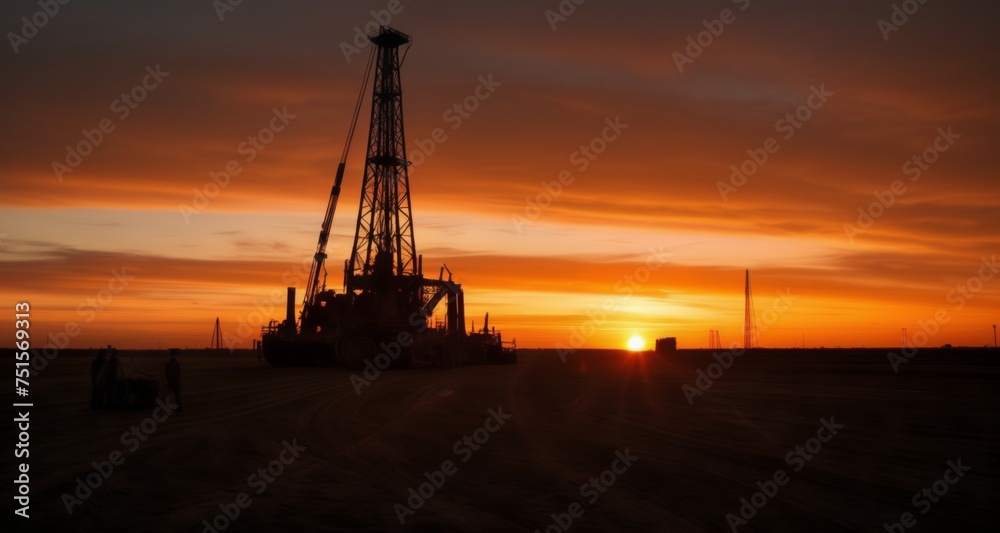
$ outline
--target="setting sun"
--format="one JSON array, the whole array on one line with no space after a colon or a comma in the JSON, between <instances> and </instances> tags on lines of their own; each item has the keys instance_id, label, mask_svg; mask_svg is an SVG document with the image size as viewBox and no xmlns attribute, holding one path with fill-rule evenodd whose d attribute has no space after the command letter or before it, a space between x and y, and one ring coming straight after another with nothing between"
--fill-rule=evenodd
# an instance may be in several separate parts
<instances>
[{"instance_id":1,"label":"setting sun","mask_svg":"<svg viewBox=\"0 0 1000 533\"><path fill-rule=\"evenodd\" d=\"M628 339L627 344L628 350L633 351L640 351L644 348L645 344L643 338L637 335L633 335L632 337Z\"/></svg>"}]
</instances>

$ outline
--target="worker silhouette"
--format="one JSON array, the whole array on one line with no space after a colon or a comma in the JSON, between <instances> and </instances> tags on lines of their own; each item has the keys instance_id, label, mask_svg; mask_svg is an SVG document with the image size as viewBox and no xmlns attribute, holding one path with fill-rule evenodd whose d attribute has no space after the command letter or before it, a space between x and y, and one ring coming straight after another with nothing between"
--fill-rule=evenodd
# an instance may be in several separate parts
<instances>
[{"instance_id":1,"label":"worker silhouette","mask_svg":"<svg viewBox=\"0 0 1000 533\"><path fill-rule=\"evenodd\" d=\"M181 368L177 356L178 349L170 349L171 357L166 365L165 373L168 387L174 398L174 401L177 406L177 411L182 411L183 409L180 391Z\"/></svg>"},{"instance_id":2,"label":"worker silhouette","mask_svg":"<svg viewBox=\"0 0 1000 533\"><path fill-rule=\"evenodd\" d=\"M91 375L92 388L91 405L92 410L103 409L105 401L105 384L101 379L102 373L105 369L107 364L106 356L106 352L103 348L98 350L98 354L92 362L90 371Z\"/></svg>"}]
</instances>

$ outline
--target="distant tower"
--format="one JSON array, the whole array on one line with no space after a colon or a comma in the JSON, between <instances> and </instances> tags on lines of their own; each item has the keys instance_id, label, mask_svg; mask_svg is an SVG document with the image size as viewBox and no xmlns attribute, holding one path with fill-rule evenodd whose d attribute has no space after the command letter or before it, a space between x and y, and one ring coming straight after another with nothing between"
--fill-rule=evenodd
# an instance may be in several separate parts
<instances>
[{"instance_id":1,"label":"distant tower","mask_svg":"<svg viewBox=\"0 0 1000 533\"><path fill-rule=\"evenodd\" d=\"M754 320L754 313L752 295L749 276L749 270L746 270L745 297L745 313L744 336L744 349L757 348L756 330Z\"/></svg>"},{"instance_id":2,"label":"distant tower","mask_svg":"<svg viewBox=\"0 0 1000 533\"><path fill-rule=\"evenodd\" d=\"M709 330L709 349L722 349L719 331L717 330Z\"/></svg>"},{"instance_id":3,"label":"distant tower","mask_svg":"<svg viewBox=\"0 0 1000 533\"><path fill-rule=\"evenodd\" d=\"M211 344L212 348L220 350L224 348L221 332L220 320L217 316L213 333Z\"/></svg>"}]
</instances>

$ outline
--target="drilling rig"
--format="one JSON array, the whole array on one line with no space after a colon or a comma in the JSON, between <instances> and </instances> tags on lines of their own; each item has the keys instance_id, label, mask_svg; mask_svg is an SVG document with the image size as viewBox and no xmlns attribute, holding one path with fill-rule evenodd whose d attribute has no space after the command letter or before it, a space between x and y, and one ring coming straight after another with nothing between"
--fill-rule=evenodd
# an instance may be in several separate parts
<instances>
[{"instance_id":1,"label":"drilling rig","mask_svg":"<svg viewBox=\"0 0 1000 533\"><path fill-rule=\"evenodd\" d=\"M285 321L272 321L262 329L260 346L267 361L274 366L307 365L342 365L358 371L371 361L380 367L449 366L464 364L516 364L516 344L503 342L501 334L486 323L480 331L466 332L464 293L445 264L440 268L438 278L424 278L422 256L417 254L411 212L409 177L403 123L400 66L411 43L410 36L384 25L367 37L373 45L328 203L307 283L298 322L295 318L295 287L289 287ZM350 257L345 261L343 289L340 293L326 287L326 251L343 179L346 162L369 79L373 79L371 115L358 216ZM445 321L431 323L436 307L445 301Z\"/></svg>"}]
</instances>

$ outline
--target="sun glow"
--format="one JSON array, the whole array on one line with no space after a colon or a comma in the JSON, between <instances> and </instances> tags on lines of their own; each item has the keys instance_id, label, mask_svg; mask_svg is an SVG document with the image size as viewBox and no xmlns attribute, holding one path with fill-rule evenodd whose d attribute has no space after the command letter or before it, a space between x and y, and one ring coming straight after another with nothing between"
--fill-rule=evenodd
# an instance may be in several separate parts
<instances>
[{"instance_id":1,"label":"sun glow","mask_svg":"<svg viewBox=\"0 0 1000 533\"><path fill-rule=\"evenodd\" d=\"M645 342L643 338L637 335L633 335L633 336L629 338L627 342L627 346L628 350L633 351L640 351L645 347Z\"/></svg>"}]
</instances>

